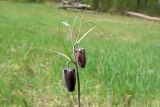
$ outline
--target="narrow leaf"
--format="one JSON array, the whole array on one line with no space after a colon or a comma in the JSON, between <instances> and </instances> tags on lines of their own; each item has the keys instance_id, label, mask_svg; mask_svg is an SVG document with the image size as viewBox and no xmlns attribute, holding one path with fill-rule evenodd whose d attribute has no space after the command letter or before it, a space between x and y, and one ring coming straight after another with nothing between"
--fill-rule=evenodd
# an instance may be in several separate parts
<instances>
[{"instance_id":1,"label":"narrow leaf","mask_svg":"<svg viewBox=\"0 0 160 107\"><path fill-rule=\"evenodd\" d=\"M74 37L73 35L74 31L75 25L77 19L77 15L74 19L72 26L72 28L70 28L71 34L72 45L74 45L73 41Z\"/></svg>"},{"instance_id":2,"label":"narrow leaf","mask_svg":"<svg viewBox=\"0 0 160 107\"><path fill-rule=\"evenodd\" d=\"M71 61L71 59L66 55L60 52L56 51L53 51L56 53L66 58Z\"/></svg>"},{"instance_id":3,"label":"narrow leaf","mask_svg":"<svg viewBox=\"0 0 160 107\"><path fill-rule=\"evenodd\" d=\"M79 29L78 34L76 38L76 42L77 41L80 35L81 30L82 26L82 24L86 10L85 9L81 18Z\"/></svg>"},{"instance_id":4,"label":"narrow leaf","mask_svg":"<svg viewBox=\"0 0 160 107\"><path fill-rule=\"evenodd\" d=\"M70 59L72 62L72 63L76 63L71 56L67 48L66 47L66 46L62 37L60 30L60 26L59 24L59 29L60 39L64 48L65 51L67 55Z\"/></svg>"},{"instance_id":5,"label":"narrow leaf","mask_svg":"<svg viewBox=\"0 0 160 107\"><path fill-rule=\"evenodd\" d=\"M60 22L63 24L68 27L71 25L66 21L64 22Z\"/></svg>"},{"instance_id":6,"label":"narrow leaf","mask_svg":"<svg viewBox=\"0 0 160 107\"><path fill-rule=\"evenodd\" d=\"M87 36L88 32L89 33L94 29L96 28L94 27L93 27L87 31L79 40L77 40L76 44L79 44L84 37Z\"/></svg>"},{"instance_id":7,"label":"narrow leaf","mask_svg":"<svg viewBox=\"0 0 160 107\"><path fill-rule=\"evenodd\" d=\"M72 32L73 30L75 25L76 19L77 21L77 16L75 16L72 27Z\"/></svg>"}]
</instances>

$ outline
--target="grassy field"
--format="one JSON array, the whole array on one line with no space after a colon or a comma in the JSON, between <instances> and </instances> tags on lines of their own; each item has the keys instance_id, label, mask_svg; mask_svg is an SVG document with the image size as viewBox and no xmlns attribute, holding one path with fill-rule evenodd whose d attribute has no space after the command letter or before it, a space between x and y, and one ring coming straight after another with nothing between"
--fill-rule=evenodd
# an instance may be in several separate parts
<instances>
[{"instance_id":1,"label":"grassy field","mask_svg":"<svg viewBox=\"0 0 160 107\"><path fill-rule=\"evenodd\" d=\"M160 30L160 23L143 20L124 16L111 15L100 13L86 13L85 18L85 22L90 21L94 22L96 24L96 28L80 45L81 47L85 47L87 52L87 64L85 69L81 69L80 75L81 79L81 103L82 107L129 107L131 102L131 107L160 107ZM82 13L78 12L60 10L55 7L55 5L45 4L22 4L7 2L0 2L0 106L3 107L68 107L76 107L77 103L77 87L74 93L68 93L64 87L62 79L62 71L67 65L66 60L48 50L56 50L63 51L58 32L59 28L59 23L65 20L72 22L75 16L81 17ZM63 34L67 46L72 46L67 31L63 29ZM85 29L90 25L82 27Z\"/></svg>"}]
</instances>

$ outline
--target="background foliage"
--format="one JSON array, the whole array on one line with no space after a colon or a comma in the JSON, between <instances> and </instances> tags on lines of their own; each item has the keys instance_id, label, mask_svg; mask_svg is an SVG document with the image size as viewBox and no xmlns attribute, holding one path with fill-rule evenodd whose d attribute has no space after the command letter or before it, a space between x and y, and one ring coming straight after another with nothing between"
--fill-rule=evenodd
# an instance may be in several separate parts
<instances>
[{"instance_id":1,"label":"background foliage","mask_svg":"<svg viewBox=\"0 0 160 107\"><path fill-rule=\"evenodd\" d=\"M154 15L160 15L160 0L82 0L82 2L86 3L91 5L93 10L101 11L106 12L124 12L124 10L128 10L140 12L147 13ZM61 2L61 0L8 0L6 1L22 2L37 2L35 3L44 2L49 2L47 1L56 2ZM1 1L3 0L0 0Z\"/></svg>"},{"instance_id":2,"label":"background foliage","mask_svg":"<svg viewBox=\"0 0 160 107\"><path fill-rule=\"evenodd\" d=\"M6 0L5 1L18 2L44 2L48 0ZM0 1L4 1L4 0L0 0Z\"/></svg>"},{"instance_id":3,"label":"background foliage","mask_svg":"<svg viewBox=\"0 0 160 107\"><path fill-rule=\"evenodd\" d=\"M109 11L111 12L115 11L118 12L116 11L120 12L125 10L129 10L141 12L153 14L160 15L160 1L158 0L82 0L85 2L90 4L94 10L105 11L105 12Z\"/></svg>"}]
</instances>

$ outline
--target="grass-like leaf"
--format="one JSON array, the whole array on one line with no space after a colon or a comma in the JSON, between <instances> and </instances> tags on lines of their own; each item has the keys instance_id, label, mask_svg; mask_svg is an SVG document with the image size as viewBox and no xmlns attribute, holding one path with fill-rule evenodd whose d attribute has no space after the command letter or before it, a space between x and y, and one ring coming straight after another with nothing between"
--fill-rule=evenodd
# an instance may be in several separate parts
<instances>
[{"instance_id":1,"label":"grass-like leaf","mask_svg":"<svg viewBox=\"0 0 160 107\"><path fill-rule=\"evenodd\" d=\"M60 52L56 51L53 51L56 53L66 58L70 61L72 60L66 55Z\"/></svg>"},{"instance_id":2,"label":"grass-like leaf","mask_svg":"<svg viewBox=\"0 0 160 107\"><path fill-rule=\"evenodd\" d=\"M76 43L80 35L82 24L84 17L86 11L84 10L83 14L81 18L79 29L78 34L76 38L76 42L74 43Z\"/></svg>"},{"instance_id":3,"label":"grass-like leaf","mask_svg":"<svg viewBox=\"0 0 160 107\"><path fill-rule=\"evenodd\" d=\"M84 22L82 26L89 24L92 24L90 25L95 26L95 23L91 22L85 22L85 24Z\"/></svg>"},{"instance_id":4,"label":"grass-like leaf","mask_svg":"<svg viewBox=\"0 0 160 107\"><path fill-rule=\"evenodd\" d=\"M78 16L75 16L72 27L72 31L74 31L75 21L76 23L77 17Z\"/></svg>"},{"instance_id":5,"label":"grass-like leaf","mask_svg":"<svg viewBox=\"0 0 160 107\"><path fill-rule=\"evenodd\" d=\"M93 27L87 31L80 39L76 41L76 44L79 44L80 43L83 38L84 40L85 35L86 37L88 33L89 33L94 29L96 28L94 27Z\"/></svg>"},{"instance_id":6,"label":"grass-like leaf","mask_svg":"<svg viewBox=\"0 0 160 107\"><path fill-rule=\"evenodd\" d=\"M22 103L23 102L25 107L29 107L29 106L26 100L22 99Z\"/></svg>"},{"instance_id":7,"label":"grass-like leaf","mask_svg":"<svg viewBox=\"0 0 160 107\"><path fill-rule=\"evenodd\" d=\"M67 21L63 22L60 22L63 24L67 27L71 26L70 25Z\"/></svg>"},{"instance_id":8,"label":"grass-like leaf","mask_svg":"<svg viewBox=\"0 0 160 107\"><path fill-rule=\"evenodd\" d=\"M74 37L73 36L75 25L77 18L77 16L75 16L72 26L71 31L71 35L72 45L74 45L73 40Z\"/></svg>"},{"instance_id":9,"label":"grass-like leaf","mask_svg":"<svg viewBox=\"0 0 160 107\"><path fill-rule=\"evenodd\" d=\"M67 22L69 21L64 21L66 22L60 22L67 27L68 28L69 28L71 38L72 44L73 46L73 31L69 23ZM77 19L75 17L74 21ZM75 22L72 23L74 24Z\"/></svg>"},{"instance_id":10,"label":"grass-like leaf","mask_svg":"<svg viewBox=\"0 0 160 107\"><path fill-rule=\"evenodd\" d=\"M69 57L71 61L71 62L75 64L76 63L71 56L65 44L60 31L60 24L59 26L59 33L61 42L67 55L67 57Z\"/></svg>"}]
</instances>

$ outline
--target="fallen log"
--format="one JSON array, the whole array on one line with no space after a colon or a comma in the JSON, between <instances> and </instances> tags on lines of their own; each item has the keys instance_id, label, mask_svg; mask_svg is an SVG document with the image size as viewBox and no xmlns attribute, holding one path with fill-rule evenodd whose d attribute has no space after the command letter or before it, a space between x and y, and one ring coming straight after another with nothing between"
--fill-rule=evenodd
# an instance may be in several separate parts
<instances>
[{"instance_id":1,"label":"fallen log","mask_svg":"<svg viewBox=\"0 0 160 107\"><path fill-rule=\"evenodd\" d=\"M84 12L84 9L80 9L72 8L67 8L67 10L75 12ZM94 13L96 11L89 10L85 10L86 13Z\"/></svg>"},{"instance_id":2,"label":"fallen log","mask_svg":"<svg viewBox=\"0 0 160 107\"><path fill-rule=\"evenodd\" d=\"M135 12L127 11L126 12L127 15L136 17L148 20L153 21L160 21L160 18L156 17L152 17L147 15Z\"/></svg>"},{"instance_id":3,"label":"fallen log","mask_svg":"<svg viewBox=\"0 0 160 107\"><path fill-rule=\"evenodd\" d=\"M67 5L61 5L57 8L67 9L68 8L81 9L85 9L90 10L91 6L90 8L90 5L83 4L77 3L75 3L71 5L65 4Z\"/></svg>"}]
</instances>

